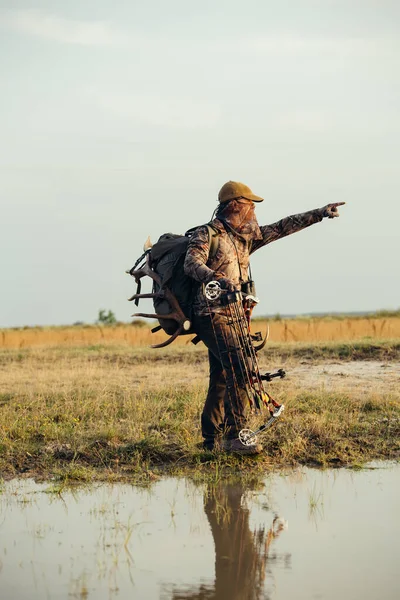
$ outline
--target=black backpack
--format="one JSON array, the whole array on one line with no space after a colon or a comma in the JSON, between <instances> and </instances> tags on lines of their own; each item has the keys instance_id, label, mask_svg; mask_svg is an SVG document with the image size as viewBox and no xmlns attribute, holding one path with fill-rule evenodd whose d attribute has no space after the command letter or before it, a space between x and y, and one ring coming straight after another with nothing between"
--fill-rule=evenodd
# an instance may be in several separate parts
<instances>
[{"instance_id":1,"label":"black backpack","mask_svg":"<svg viewBox=\"0 0 400 600\"><path fill-rule=\"evenodd\" d=\"M183 235L168 233L163 234L155 244L146 250L127 273L133 276L137 283L136 293L128 300L134 300L137 307L141 298L152 298L155 311L155 314L137 313L131 316L140 316L158 319L160 325L152 329L152 333L163 329L171 338L156 347L165 346L173 341L179 335L192 333L191 320L192 305L195 292L199 284L185 274L183 266L189 242L191 237L198 227L189 230ZM209 222L204 226L208 229L210 249L209 258L215 257L218 247L218 241L219 231ZM151 294L141 294L141 280L142 276L148 276L154 281Z\"/></svg>"}]
</instances>

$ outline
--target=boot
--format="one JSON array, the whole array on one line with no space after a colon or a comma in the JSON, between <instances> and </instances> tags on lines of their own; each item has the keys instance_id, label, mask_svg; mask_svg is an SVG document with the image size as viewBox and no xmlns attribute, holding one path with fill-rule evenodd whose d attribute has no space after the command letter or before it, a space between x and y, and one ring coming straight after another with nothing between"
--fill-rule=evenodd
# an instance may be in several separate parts
<instances>
[{"instance_id":1,"label":"boot","mask_svg":"<svg viewBox=\"0 0 400 600\"><path fill-rule=\"evenodd\" d=\"M222 449L226 452L230 453L234 453L244 455L253 455L261 453L263 449L262 445L257 443L253 443L248 445L244 445L238 438L230 440L224 440L222 444Z\"/></svg>"}]
</instances>

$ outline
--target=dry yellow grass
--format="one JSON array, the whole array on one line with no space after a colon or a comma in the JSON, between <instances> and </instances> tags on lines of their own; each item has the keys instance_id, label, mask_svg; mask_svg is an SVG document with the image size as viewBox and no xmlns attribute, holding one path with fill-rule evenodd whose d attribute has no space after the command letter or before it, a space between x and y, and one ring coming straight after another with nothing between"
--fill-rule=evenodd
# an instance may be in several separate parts
<instances>
[{"instance_id":1,"label":"dry yellow grass","mask_svg":"<svg viewBox=\"0 0 400 600\"><path fill-rule=\"evenodd\" d=\"M269 341L273 343L292 342L356 341L367 338L378 339L400 339L400 316L390 316L385 318L321 318L274 320L258 320L252 325L253 330L265 332L268 325L270 329ZM123 343L137 347L144 347L159 343L168 337L162 332L152 334L147 323L142 326L127 324L121 324L114 326L78 326L42 328L4 329L0 330L0 348L9 349L67 345L72 346L83 345L81 346L109 343L119 344ZM188 344L192 336L184 336L174 341L174 346Z\"/></svg>"},{"instance_id":2,"label":"dry yellow grass","mask_svg":"<svg viewBox=\"0 0 400 600\"><path fill-rule=\"evenodd\" d=\"M378 339L395 339L400 338L400 317L391 317L389 318L360 318L326 319L321 318L292 320L272 321L270 324L270 341L275 342L283 342L296 341L305 342L338 341L360 340L367 337Z\"/></svg>"}]
</instances>

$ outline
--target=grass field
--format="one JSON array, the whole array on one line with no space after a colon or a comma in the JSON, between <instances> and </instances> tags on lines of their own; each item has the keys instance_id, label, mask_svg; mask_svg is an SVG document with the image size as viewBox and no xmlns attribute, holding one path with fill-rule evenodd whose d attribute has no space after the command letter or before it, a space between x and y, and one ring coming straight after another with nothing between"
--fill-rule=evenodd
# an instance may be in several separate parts
<instances>
[{"instance_id":1,"label":"grass field","mask_svg":"<svg viewBox=\"0 0 400 600\"><path fill-rule=\"evenodd\" d=\"M263 438L265 452L255 459L203 452L198 446L201 441L199 424L207 383L207 358L204 346L174 346L161 350L133 347L126 341L117 345L114 338L100 344L60 345L0 350L0 469L4 478L24 474L37 477L56 477L62 481L125 480L136 482L148 481L164 474L187 474L196 478L215 478L233 472L248 476L281 466L299 464L356 466L375 459L399 457L400 449L400 340L373 339L356 342L342 342L269 344L259 357L262 371L283 367L290 373L286 379L271 384L268 391L286 405L285 415Z\"/></svg>"},{"instance_id":2,"label":"grass field","mask_svg":"<svg viewBox=\"0 0 400 600\"><path fill-rule=\"evenodd\" d=\"M265 333L268 326L270 331L269 341L273 343L298 342L353 341L367 339L400 339L400 315L397 311L380 314L374 314L364 317L337 317L339 316L290 319L256 319L253 323L253 330ZM144 347L161 342L167 337L163 332L152 334L150 325L142 321L134 321L133 324L121 324L113 326L98 326L94 325L59 327L33 327L0 330L0 348L27 348L43 346L78 345L103 344L107 343L128 344L138 347ZM174 342L174 347L188 344L192 336L183 336Z\"/></svg>"}]
</instances>

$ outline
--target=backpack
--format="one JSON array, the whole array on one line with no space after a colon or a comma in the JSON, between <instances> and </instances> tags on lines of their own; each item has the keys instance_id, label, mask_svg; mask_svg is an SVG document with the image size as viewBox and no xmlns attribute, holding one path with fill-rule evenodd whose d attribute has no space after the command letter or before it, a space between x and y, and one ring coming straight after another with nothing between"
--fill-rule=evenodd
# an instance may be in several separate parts
<instances>
[{"instance_id":1,"label":"backpack","mask_svg":"<svg viewBox=\"0 0 400 600\"><path fill-rule=\"evenodd\" d=\"M141 298L152 298L155 311L155 314L136 313L132 316L140 316L158 319L160 325L152 329L152 333L163 329L171 338L159 346L167 345L179 335L193 333L191 326L191 317L193 298L199 284L190 277L185 275L183 267L186 253L191 237L198 227L190 228L184 235L168 233L163 234L154 245L146 250L127 273L135 278L137 285L136 293L128 300L134 300L137 307ZM219 232L211 223L205 225L208 231L210 248L209 259L217 254ZM152 293L148 294L141 294L141 278L146 275L153 279ZM160 318L163 314L167 318Z\"/></svg>"}]
</instances>

